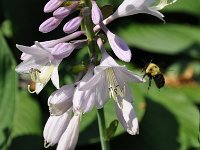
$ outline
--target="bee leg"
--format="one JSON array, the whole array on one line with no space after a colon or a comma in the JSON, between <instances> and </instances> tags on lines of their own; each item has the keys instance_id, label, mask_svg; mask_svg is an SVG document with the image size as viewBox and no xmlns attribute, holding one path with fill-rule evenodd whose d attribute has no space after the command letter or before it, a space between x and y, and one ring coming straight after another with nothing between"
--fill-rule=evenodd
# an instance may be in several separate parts
<instances>
[{"instance_id":1,"label":"bee leg","mask_svg":"<svg viewBox=\"0 0 200 150\"><path fill-rule=\"evenodd\" d=\"M148 92L151 86L152 78L153 77L149 77L149 85L147 90L147 94L148 96Z\"/></svg>"},{"instance_id":2,"label":"bee leg","mask_svg":"<svg viewBox=\"0 0 200 150\"><path fill-rule=\"evenodd\" d=\"M147 74L145 73L142 78L143 80Z\"/></svg>"}]
</instances>

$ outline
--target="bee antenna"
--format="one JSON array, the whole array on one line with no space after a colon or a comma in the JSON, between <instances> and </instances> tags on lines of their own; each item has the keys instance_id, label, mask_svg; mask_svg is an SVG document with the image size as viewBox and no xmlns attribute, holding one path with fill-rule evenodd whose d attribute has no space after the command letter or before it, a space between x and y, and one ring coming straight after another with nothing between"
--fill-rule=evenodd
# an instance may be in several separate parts
<instances>
[{"instance_id":1,"label":"bee antenna","mask_svg":"<svg viewBox=\"0 0 200 150\"><path fill-rule=\"evenodd\" d=\"M153 59L151 59L150 63L152 63Z\"/></svg>"},{"instance_id":2,"label":"bee antenna","mask_svg":"<svg viewBox=\"0 0 200 150\"><path fill-rule=\"evenodd\" d=\"M140 58L138 59L142 60L145 64L147 63L144 59Z\"/></svg>"}]
</instances>

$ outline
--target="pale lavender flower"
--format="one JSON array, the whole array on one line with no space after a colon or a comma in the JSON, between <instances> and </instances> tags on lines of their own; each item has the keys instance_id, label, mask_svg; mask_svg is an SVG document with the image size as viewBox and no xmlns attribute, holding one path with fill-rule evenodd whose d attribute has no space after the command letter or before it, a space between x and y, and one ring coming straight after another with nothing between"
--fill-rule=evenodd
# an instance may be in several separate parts
<instances>
[{"instance_id":1,"label":"pale lavender flower","mask_svg":"<svg viewBox=\"0 0 200 150\"><path fill-rule=\"evenodd\" d=\"M63 28L63 30L65 33L69 33L68 34L73 32L77 30L79 27L81 23L82 19L83 18L79 16L74 18L73 18L66 23Z\"/></svg>"},{"instance_id":2,"label":"pale lavender flower","mask_svg":"<svg viewBox=\"0 0 200 150\"><path fill-rule=\"evenodd\" d=\"M31 47L20 45L16 45L18 49L22 51L26 57L22 57L23 61L23 62L19 64L16 68L16 71L19 73L26 73L30 74L32 81L35 82L35 91L32 91L32 93L36 92L37 94L40 92L50 79L51 79L56 88L59 88L59 84L58 67L62 59L55 59L52 54L50 49L43 47L39 42L35 42L35 45Z\"/></svg>"},{"instance_id":3,"label":"pale lavender flower","mask_svg":"<svg viewBox=\"0 0 200 150\"><path fill-rule=\"evenodd\" d=\"M58 116L63 114L72 107L72 100L75 88L75 85L73 84L71 85L66 85L64 86L52 93L48 99L48 103L50 114L53 115Z\"/></svg>"},{"instance_id":4,"label":"pale lavender flower","mask_svg":"<svg viewBox=\"0 0 200 150\"><path fill-rule=\"evenodd\" d=\"M44 147L47 148L50 146L53 146L59 142L60 138L61 137L63 133L66 129L69 123L70 122L72 109L70 109L62 115L58 116L50 116L46 123L46 124L43 131L43 136L45 141L44 143Z\"/></svg>"},{"instance_id":5,"label":"pale lavender flower","mask_svg":"<svg viewBox=\"0 0 200 150\"><path fill-rule=\"evenodd\" d=\"M160 0L159 4L154 6L153 3L156 1L154 0L124 0L114 13L104 20L103 22L106 26L108 24L114 20L121 17L129 16L134 15L140 13L144 13L152 15L157 17L163 21L165 22L163 18L164 16L163 14L158 11L159 10L163 9L163 8L176 2L178 0L173 0L173 1L169 3L167 1L169 0ZM100 26L98 25L94 27L94 31L98 31L100 28Z\"/></svg>"},{"instance_id":6,"label":"pale lavender flower","mask_svg":"<svg viewBox=\"0 0 200 150\"><path fill-rule=\"evenodd\" d=\"M109 30L108 29L103 23L100 23L100 25L102 29L106 34L110 45L113 51L118 58L126 62L130 62L132 56L131 51L128 46L124 41L124 40L120 38L120 37L115 34L114 34Z\"/></svg>"},{"instance_id":7,"label":"pale lavender flower","mask_svg":"<svg viewBox=\"0 0 200 150\"><path fill-rule=\"evenodd\" d=\"M70 43L61 43L57 44L54 48L52 52L53 57L57 59L62 59L67 57L72 53L75 48L74 44Z\"/></svg>"},{"instance_id":8,"label":"pale lavender flower","mask_svg":"<svg viewBox=\"0 0 200 150\"><path fill-rule=\"evenodd\" d=\"M51 1L47 2L44 8L44 12L47 13L51 12L58 8L65 0L49 0Z\"/></svg>"},{"instance_id":9,"label":"pale lavender flower","mask_svg":"<svg viewBox=\"0 0 200 150\"><path fill-rule=\"evenodd\" d=\"M58 144L57 149L58 150L71 150L75 149L76 144L78 139L79 133L79 128L80 124L81 114L75 114L70 121L70 122L67 128L61 137Z\"/></svg>"},{"instance_id":10,"label":"pale lavender flower","mask_svg":"<svg viewBox=\"0 0 200 150\"><path fill-rule=\"evenodd\" d=\"M75 113L85 113L91 111L95 103L95 89L90 89L85 91L81 91L80 88L82 86L93 76L93 71L94 67L92 64L88 69L87 73L85 75L79 82L74 92L73 101L73 109Z\"/></svg>"},{"instance_id":11,"label":"pale lavender flower","mask_svg":"<svg viewBox=\"0 0 200 150\"><path fill-rule=\"evenodd\" d=\"M63 19L61 18L51 17L45 21L40 25L39 30L39 31L43 33L47 33L53 30L58 27L58 26L61 22Z\"/></svg>"},{"instance_id":12,"label":"pale lavender flower","mask_svg":"<svg viewBox=\"0 0 200 150\"><path fill-rule=\"evenodd\" d=\"M93 23L96 25L103 21L103 16L100 9L99 8L96 2L97 1L92 1L92 8L91 12L92 18Z\"/></svg>"},{"instance_id":13,"label":"pale lavender flower","mask_svg":"<svg viewBox=\"0 0 200 150\"><path fill-rule=\"evenodd\" d=\"M98 109L102 108L105 103L108 99L108 96L112 97L116 103L116 110L118 118L121 123L128 133L132 134L136 134L138 131L138 123L136 115L133 108L132 103L133 99L129 88L128 86L128 82L142 82L144 81L141 77L134 74L128 70L125 66L121 66L116 63L114 59L105 52L102 41L99 38L97 42L102 52L102 58L101 62L99 66L95 67L94 72L95 73L93 77L85 84L79 89L82 90L87 90L95 88L96 90L96 105Z\"/></svg>"},{"instance_id":14,"label":"pale lavender flower","mask_svg":"<svg viewBox=\"0 0 200 150\"><path fill-rule=\"evenodd\" d=\"M79 2L75 2L69 6L64 6L57 9L53 12L53 16L59 18L64 18L68 16L70 14L76 9L79 4Z\"/></svg>"},{"instance_id":15,"label":"pale lavender flower","mask_svg":"<svg viewBox=\"0 0 200 150\"><path fill-rule=\"evenodd\" d=\"M106 34L110 45L113 51L118 58L126 62L130 62L131 58L132 54L131 56L131 51L126 43L119 37L111 32L102 22L102 14L99 8L96 3L97 2L93 2L92 5L92 17L93 21L95 24L99 24L99 25L101 28Z\"/></svg>"}]
</instances>

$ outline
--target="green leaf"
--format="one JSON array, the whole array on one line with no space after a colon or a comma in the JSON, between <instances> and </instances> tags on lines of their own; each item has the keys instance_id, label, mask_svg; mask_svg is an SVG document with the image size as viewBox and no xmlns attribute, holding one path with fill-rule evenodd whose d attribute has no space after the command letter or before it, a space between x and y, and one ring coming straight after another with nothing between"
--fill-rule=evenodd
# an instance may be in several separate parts
<instances>
[{"instance_id":1,"label":"green leaf","mask_svg":"<svg viewBox=\"0 0 200 150\"><path fill-rule=\"evenodd\" d=\"M10 136L13 120L15 104L16 95L17 83L15 69L14 71L15 65L15 61L5 40L1 32L0 33L0 98L1 96L0 103L0 121L1 119L0 128L0 149L6 149L6 148L8 144L8 140Z\"/></svg>"},{"instance_id":2,"label":"green leaf","mask_svg":"<svg viewBox=\"0 0 200 150\"><path fill-rule=\"evenodd\" d=\"M11 22L10 20L5 20L1 25L1 30L5 36L9 38L13 36L13 34Z\"/></svg>"},{"instance_id":3,"label":"green leaf","mask_svg":"<svg viewBox=\"0 0 200 150\"><path fill-rule=\"evenodd\" d=\"M19 92L17 101L16 102L16 106L15 111L13 129L12 134L13 140L10 149L32 149L32 150L36 149L40 149L41 138L42 128L42 124L41 111L38 103L35 99L31 98L30 94L29 94L25 91L21 91L23 92ZM26 143L23 142L26 141Z\"/></svg>"},{"instance_id":4,"label":"green leaf","mask_svg":"<svg viewBox=\"0 0 200 150\"><path fill-rule=\"evenodd\" d=\"M111 138L114 137L116 131L118 126L119 122L118 120L113 120L110 124L108 128L106 130L106 135L105 139L108 141L110 141Z\"/></svg>"},{"instance_id":5,"label":"green leaf","mask_svg":"<svg viewBox=\"0 0 200 150\"><path fill-rule=\"evenodd\" d=\"M152 142L151 146L156 147L161 150L164 146L166 148L166 144L163 140L170 137L169 135L159 136L160 135L155 135L155 133L159 133L159 129L165 130L169 133L174 133L173 138L176 138L180 144L180 150L185 150L191 147L198 147L199 145L198 139L199 127L199 112L197 108L189 99L183 92L178 89L165 87L159 92L156 88L152 88L149 92L149 97L147 101L150 100L162 106L170 115L171 120L173 118L174 121L170 120L169 120L168 124L166 121L165 125L161 122L160 123L161 118L159 117L165 117L161 112L157 115L154 113L148 111L147 113L151 113L152 114L150 115L160 116L157 118L148 118L151 119L147 122L151 123L147 124L142 127L147 129L144 130L148 130L148 125L151 126L150 124L153 124L156 126L150 131L148 131L148 135L150 136L152 140L147 139L151 144ZM172 126L171 126L173 122L174 122L173 128ZM167 149L172 149L168 147ZM159 143L160 144L155 144L155 143ZM166 118L166 120L170 118ZM148 109L148 104L147 107Z\"/></svg>"},{"instance_id":6,"label":"green leaf","mask_svg":"<svg viewBox=\"0 0 200 150\"><path fill-rule=\"evenodd\" d=\"M125 26L119 30L119 33L124 40L131 46L140 48L150 52L169 54L174 54L182 52L188 49L189 50L192 45L196 43L200 43L200 28L198 28L194 26L183 25L171 24L152 25L148 24L130 24L126 26Z\"/></svg>"},{"instance_id":7,"label":"green leaf","mask_svg":"<svg viewBox=\"0 0 200 150\"><path fill-rule=\"evenodd\" d=\"M183 12L188 13L194 15L196 15L198 17L200 14L200 0L177 0L177 2L172 5L168 6L162 10L165 12Z\"/></svg>"}]
</instances>

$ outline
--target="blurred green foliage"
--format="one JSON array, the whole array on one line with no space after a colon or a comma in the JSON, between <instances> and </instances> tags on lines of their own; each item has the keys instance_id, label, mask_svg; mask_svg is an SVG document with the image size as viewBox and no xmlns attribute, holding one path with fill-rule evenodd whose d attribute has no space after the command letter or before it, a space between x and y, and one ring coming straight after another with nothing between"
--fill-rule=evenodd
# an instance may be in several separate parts
<instances>
[{"instance_id":1,"label":"blurred green foliage","mask_svg":"<svg viewBox=\"0 0 200 150\"><path fill-rule=\"evenodd\" d=\"M148 83L144 84L130 84L131 89L134 97L134 105L140 121L140 134L136 136L131 136L126 133L119 123L115 136L111 141L111 149L162 150L196 150L200 148L198 139L199 135L199 116L200 96L200 13L200 0L178 0L175 4L167 7L162 11L166 17L166 25L156 18L149 15L139 14L129 17L119 19L108 25L109 29L121 36L131 47L133 56L132 63L127 64L119 61L120 64L124 64L131 70L138 73L142 76L141 69L146 65L144 61L148 62L153 59L153 62L157 63L163 69L167 82L166 86L159 91L153 84L147 96L147 91ZM42 131L49 114L47 104L48 97L55 88L49 83L42 93L37 96L26 93L26 85L28 81L21 79L17 82L17 76L14 70L16 64L19 60L21 53L15 48L15 44L32 45L34 41L44 41L50 39L55 39L63 35L61 27L48 34L43 34L39 33L38 28L41 22L50 16L42 13L43 7L47 1L31 0L27 1L23 0L10 2L6 0L0 0L0 7L0 85L0 149L5 150L9 149L18 150L36 150L43 149L43 144ZM95 108L91 113L85 114L82 119L81 126L81 131L77 149L100 149L98 127ZM68 84L74 81L75 73L72 73L73 66L82 65L88 56L86 48L73 53L71 57L61 64L60 69L61 84ZM116 117L113 105L113 100L109 100L105 107L107 128L110 124ZM111 4L115 9L123 0L105 0L97 2L102 5Z\"/></svg>"}]
</instances>

